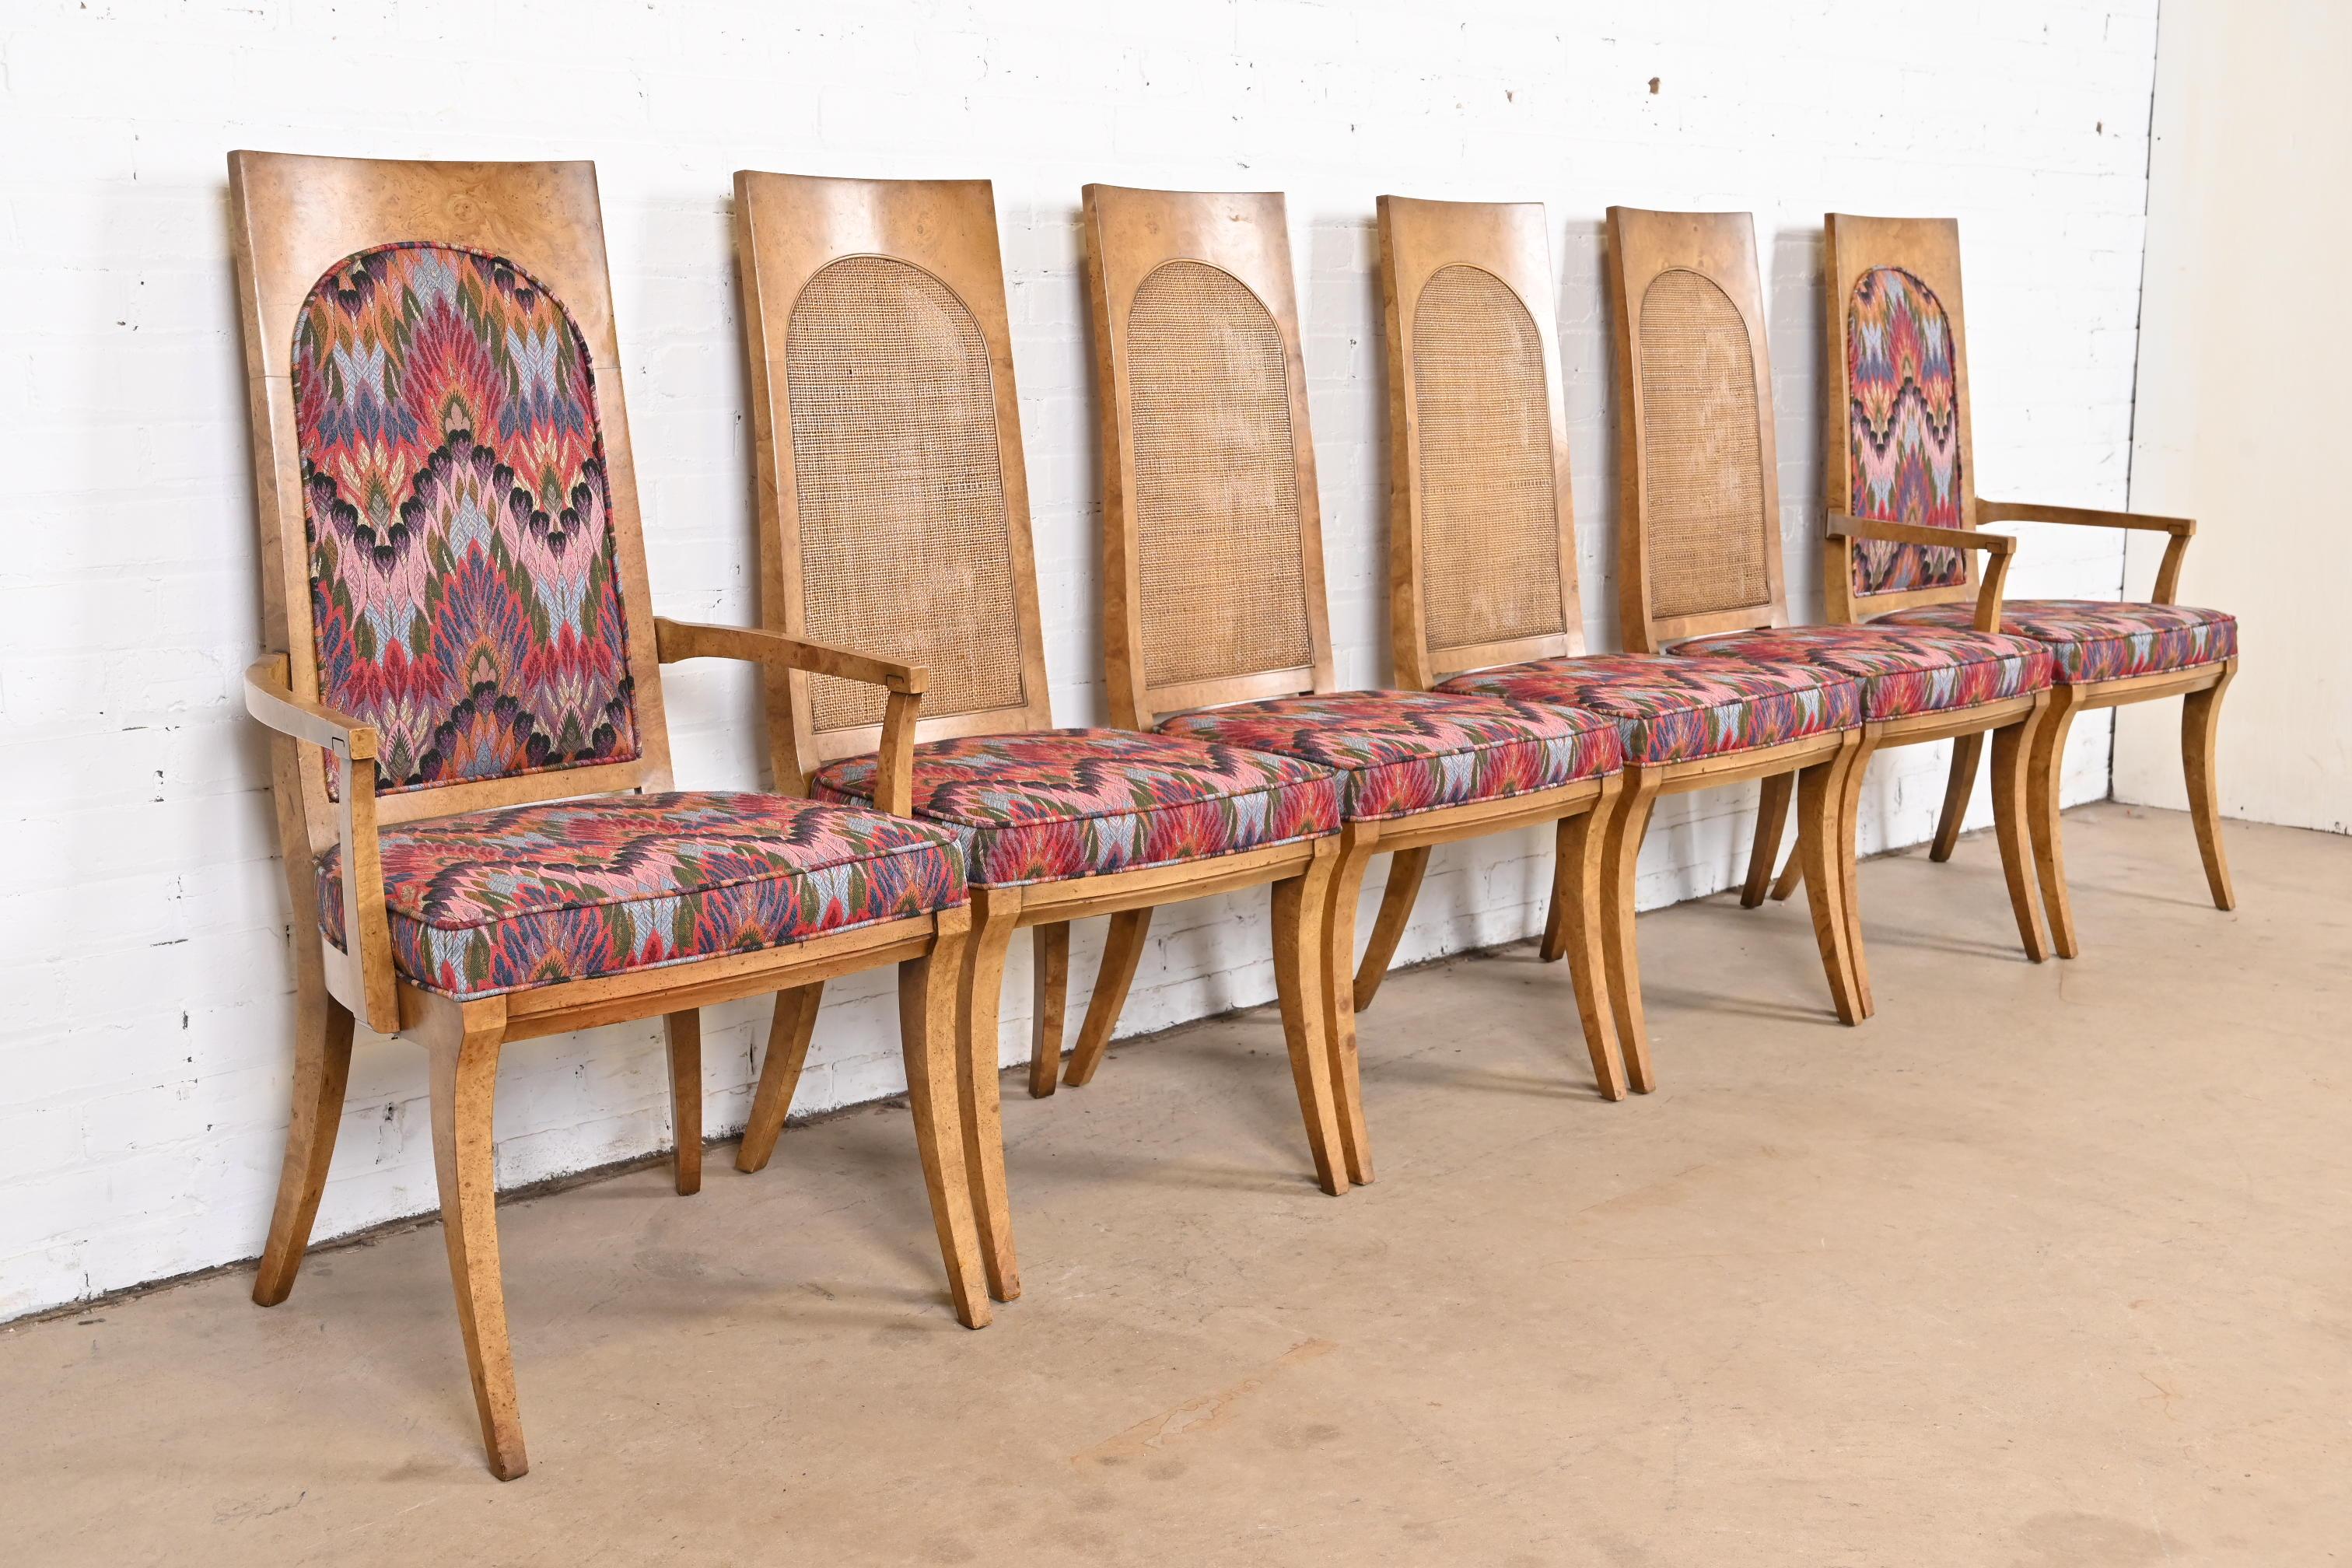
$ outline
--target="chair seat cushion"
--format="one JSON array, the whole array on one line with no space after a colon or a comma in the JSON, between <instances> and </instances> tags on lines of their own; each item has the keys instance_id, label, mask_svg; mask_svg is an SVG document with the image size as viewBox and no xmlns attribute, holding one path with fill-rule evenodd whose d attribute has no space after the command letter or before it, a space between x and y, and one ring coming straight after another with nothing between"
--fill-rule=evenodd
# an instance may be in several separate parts
<instances>
[{"instance_id":1,"label":"chair seat cushion","mask_svg":"<svg viewBox=\"0 0 2352 1568\"><path fill-rule=\"evenodd\" d=\"M964 901L964 879L953 840L937 829L869 811L767 795L682 792L526 805L382 830L379 840L394 968L404 979L427 989L466 999L775 946L887 921L928 913ZM346 942L340 845L318 858L316 875L323 931L339 948Z\"/></svg>"},{"instance_id":2,"label":"chair seat cushion","mask_svg":"<svg viewBox=\"0 0 2352 1568\"><path fill-rule=\"evenodd\" d=\"M2173 605L2065 600L2026 600L2004 602L2002 631L2046 645L2055 658L2057 681L2084 683L2175 671L2234 657L2239 644L2236 618L2221 612ZM1870 626L1967 626L1972 618L1969 605L1924 605L1893 612Z\"/></svg>"},{"instance_id":3,"label":"chair seat cushion","mask_svg":"<svg viewBox=\"0 0 2352 1568\"><path fill-rule=\"evenodd\" d=\"M961 841L970 880L994 887L1045 882L1187 862L1326 835L1339 826L1337 783L1328 769L1197 740L1114 729L1068 729L934 741L915 750L913 809L918 816L947 829ZM812 792L821 798L867 804L873 799L876 761L871 754L829 763L811 779Z\"/></svg>"},{"instance_id":4,"label":"chair seat cushion","mask_svg":"<svg viewBox=\"0 0 2352 1568\"><path fill-rule=\"evenodd\" d=\"M2052 684L2053 659L2043 645L2025 638L1959 629L1840 625L1814 625L1715 635L1679 644L1671 652L1685 657L1728 657L1773 662L1807 662L1862 679L1864 718L1874 721L1957 711L2045 689Z\"/></svg>"},{"instance_id":5,"label":"chair seat cushion","mask_svg":"<svg viewBox=\"0 0 2352 1568\"><path fill-rule=\"evenodd\" d=\"M1470 671L1441 683L1439 690L1505 697L1527 704L1567 706L1606 716L1617 725L1629 764L1669 763L1772 746L1857 727L1862 721L1862 684L1853 679L1819 666L1682 658L1668 655L1606 654L1546 659Z\"/></svg>"},{"instance_id":6,"label":"chair seat cushion","mask_svg":"<svg viewBox=\"0 0 2352 1568\"><path fill-rule=\"evenodd\" d=\"M1341 813L1349 821L1390 819L1448 806L1536 792L1615 772L1622 766L1622 750L1613 723L1601 716L1485 697L1439 692L1364 690L1287 697L1179 713L1161 721L1160 731L1305 760L1336 771L1341 781Z\"/></svg>"}]
</instances>

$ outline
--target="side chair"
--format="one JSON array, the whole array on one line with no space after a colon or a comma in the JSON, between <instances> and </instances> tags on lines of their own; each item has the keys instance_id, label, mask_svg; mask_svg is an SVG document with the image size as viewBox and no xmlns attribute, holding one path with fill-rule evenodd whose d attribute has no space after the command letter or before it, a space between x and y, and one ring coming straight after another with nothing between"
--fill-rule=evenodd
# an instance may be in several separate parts
<instances>
[{"instance_id":1,"label":"side chair","mask_svg":"<svg viewBox=\"0 0 2352 1568\"><path fill-rule=\"evenodd\" d=\"M769 795L674 790L663 710L662 665L708 656L827 673L887 691L897 808L924 670L779 634L662 621L651 611L594 171L590 163L403 163L233 152L228 158L236 273L250 402L267 651L246 674L245 705L269 731L276 816L293 918L297 1043L291 1125L255 1300L275 1306L291 1290L330 1168L358 1021L425 1047L443 1227L488 1468L508 1480L528 1469L501 1282L492 1136L497 1068L507 1042L656 1016L667 1021L679 1194L698 1190L703 1137L698 1007L895 963L917 1148L960 1321L988 1322L964 1155L952 1016L969 916L959 847L948 834L880 812Z\"/></svg>"},{"instance_id":2,"label":"side chair","mask_svg":"<svg viewBox=\"0 0 2352 1568\"><path fill-rule=\"evenodd\" d=\"M1614 724L1601 715L1450 692L1338 689L1328 614L1319 510L1284 197L1149 191L1090 184L1084 191L1086 259L1100 414L1106 663L1113 712L1119 723L1306 759L1339 773L1345 825L1326 919L1328 1038L1350 1178L1369 1182L1374 1167L1360 1104L1352 973L1355 908L1372 856L1558 823L1575 897L1565 903L1565 936L1579 1018L1601 1093L1614 1100L1626 1091L1600 955L1601 842L1620 784L1622 749Z\"/></svg>"},{"instance_id":3,"label":"side chair","mask_svg":"<svg viewBox=\"0 0 2352 1568\"><path fill-rule=\"evenodd\" d=\"M2214 905L2227 911L2235 902L2220 835L2216 748L2221 703L2237 667L2238 626L2233 616L2176 603L2192 520L1978 498L1976 490L1958 226L1955 220L1881 218L1832 214L1826 216L1825 457L1830 473L1843 471L1850 516L1906 525L1967 530L1980 522L2031 522L2159 531L2168 536L2150 602L2005 599L2000 629L2047 646L2055 661L2051 709L2036 736L2030 766L2037 867L2054 951L2070 959L2079 952L2060 841L2057 794L2066 738L2076 716L2085 710L2182 695L2182 756L2192 822ZM1858 536L1835 542L1824 561L1825 592L1832 618L1879 626L1963 627L1973 621L1969 557L1947 547ZM1958 738L1931 858L1943 862L1953 853L1980 759L1981 736Z\"/></svg>"},{"instance_id":4,"label":"side chair","mask_svg":"<svg viewBox=\"0 0 2352 1568\"><path fill-rule=\"evenodd\" d=\"M1106 1050L1154 906L1270 884L1275 966L1293 1077L1318 1184L1336 1195L1348 1188L1335 1093L1322 1048L1321 921L1338 847L1339 786L1330 769L1209 741L1113 729L1053 727L998 231L989 182L838 179L742 172L736 176L736 222L754 417L763 621L784 637L847 637L932 671L912 750L891 751L888 699L821 671L788 670L768 686L771 742L780 784L842 802L910 797L915 816L953 836L972 889L972 922L961 984L963 1125L989 1290L1007 1301L1021 1289L1004 1173L997 1067L999 1002L1007 948L1017 928L1036 932L1038 1002L1031 1092L1051 1093L1060 1057L1069 921L1109 914L1113 935L1068 1074L1083 1085ZM782 996L740 1163L753 1171L766 1161L786 1113L815 1010L815 991Z\"/></svg>"},{"instance_id":5,"label":"side chair","mask_svg":"<svg viewBox=\"0 0 2352 1568\"><path fill-rule=\"evenodd\" d=\"M1654 1089L1634 931L1634 867L1658 796L1760 778L1801 778L1801 856L1817 942L1837 1017L1859 1023L1836 838L1848 772L1860 749L1860 681L1819 665L1692 659L1657 653L1599 654L1585 651L1549 237L1542 205L1380 198L1378 221L1389 392L1391 639L1400 685L1589 710L1615 722L1626 752L1625 775L1604 848L1602 927L1612 1005L1633 1087ZM1421 868L1397 857L1370 950L1384 962L1410 911ZM1542 953L1556 959L1574 888L1559 888ZM1366 1006L1379 973L1358 973L1357 1007Z\"/></svg>"},{"instance_id":6,"label":"side chair","mask_svg":"<svg viewBox=\"0 0 2352 1568\"><path fill-rule=\"evenodd\" d=\"M1997 834L2021 945L2037 963L2050 953L2027 862L2028 758L2050 702L2053 660L2042 645L1998 632L2001 586L2016 541L2004 535L1973 535L1965 544L1991 558L1967 628L1790 625L1784 584L1771 377L1752 218L1748 214L1665 213L1612 206L1607 212L1619 413L1620 594L1625 641L1639 651L1812 663L1864 681L1861 753L1849 771L1838 836L1852 956L1864 1015L1874 1011L1853 863L1863 768L1877 749L1992 732ZM1900 524L1838 518L1830 527L1832 552L1849 538L1915 542L1919 531ZM1767 786L1757 843L1777 847L1790 790ZM1751 858L1743 902L1759 902L1771 879L1770 849Z\"/></svg>"}]
</instances>

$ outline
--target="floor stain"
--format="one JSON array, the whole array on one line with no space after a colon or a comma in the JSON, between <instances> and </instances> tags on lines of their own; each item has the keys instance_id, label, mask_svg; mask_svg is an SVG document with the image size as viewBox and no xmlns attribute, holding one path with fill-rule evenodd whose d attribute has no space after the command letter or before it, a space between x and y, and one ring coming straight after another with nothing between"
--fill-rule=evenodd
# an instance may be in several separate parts
<instances>
[{"instance_id":1,"label":"floor stain","mask_svg":"<svg viewBox=\"0 0 2352 1568\"><path fill-rule=\"evenodd\" d=\"M1250 1376L1226 1387L1192 1399L1134 1425L1100 1444L1072 1457L1072 1466L1116 1465L1159 1452L1168 1442L1220 1427L1231 1418L1242 1399L1280 1371L1318 1358L1337 1347L1335 1342L1312 1338L1298 1344Z\"/></svg>"}]
</instances>

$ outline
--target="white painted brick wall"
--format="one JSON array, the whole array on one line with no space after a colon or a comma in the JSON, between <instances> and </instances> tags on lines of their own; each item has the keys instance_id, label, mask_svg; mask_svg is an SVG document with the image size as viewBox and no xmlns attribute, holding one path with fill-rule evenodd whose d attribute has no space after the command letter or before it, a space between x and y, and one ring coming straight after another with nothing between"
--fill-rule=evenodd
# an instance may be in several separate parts
<instances>
[{"instance_id":1,"label":"white painted brick wall","mask_svg":"<svg viewBox=\"0 0 2352 1568\"><path fill-rule=\"evenodd\" d=\"M994 178L1003 228L1057 715L1098 720L1092 439L1075 209L1083 181L1290 192L1342 679L1383 679L1381 374L1370 218L1378 193L1545 200L1552 213L1591 632L1613 647L1613 497L1600 217L1606 204L1754 209L1769 267L1788 542L1800 615L1816 608L1818 226L1824 209L1958 214L1966 232L1981 483L1989 492L2118 506L2125 498L2156 0L2003 0L1974 7L1829 0L1802 5L1320 4L741 5L644 0L8 0L0 15L0 945L12 1006L0 1025L0 1318L257 1252L278 1158L289 1071L287 932L259 743L232 696L257 639L253 531L222 159L232 146L399 157L593 157L600 164L657 609L748 619L754 561L727 200L732 169ZM502 1178L519 1183L641 1153L667 1142L664 1077L652 1026L521 1045L508 1055L499 1111ZM422 1210L434 1197L419 1055L362 1035L320 1237ZM1127 1012L1133 1032L1271 997L1260 899L1166 910ZM1532 836L1440 852L1404 958L1529 934L1546 883L1544 847ZM871 975L833 988L801 1099L828 1108L899 1088L890 981ZM1738 789L1667 802L1643 864L1647 905L1720 889L1741 865L1752 794ZM757 782L751 683L740 672L688 666L670 680L681 781L702 786ZM1868 792L1867 848L1924 838L1941 792L1940 749L1883 758ZM2109 539L2036 536L2015 575L2020 592L2111 593L2121 566ZM710 1127L740 1125L762 1017L743 1005L709 1019ZM2105 727L2077 726L2069 798L2105 793ZM1026 959L1017 948L1004 1021L1009 1058L1025 1043ZM1081 931L1076 975L1089 982L1099 928Z\"/></svg>"}]
</instances>

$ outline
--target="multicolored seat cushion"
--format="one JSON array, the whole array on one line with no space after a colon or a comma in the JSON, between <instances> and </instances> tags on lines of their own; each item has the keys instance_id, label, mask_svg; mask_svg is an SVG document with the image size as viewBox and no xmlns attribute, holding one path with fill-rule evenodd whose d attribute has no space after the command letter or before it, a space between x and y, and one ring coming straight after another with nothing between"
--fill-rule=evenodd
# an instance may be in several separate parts
<instances>
[{"instance_id":1,"label":"multicolored seat cushion","mask_svg":"<svg viewBox=\"0 0 2352 1568\"><path fill-rule=\"evenodd\" d=\"M535 279L507 259L446 246L408 242L362 252L340 263L315 284L298 320L291 366L321 700L379 729L378 789L383 793L634 759L640 753L599 416L589 350L572 317Z\"/></svg>"},{"instance_id":2,"label":"multicolored seat cushion","mask_svg":"<svg viewBox=\"0 0 2352 1568\"><path fill-rule=\"evenodd\" d=\"M1862 721L1861 682L1821 666L1678 658L1670 655L1612 654L1547 659L1471 671L1441 683L1439 690L1505 697L1522 703L1572 707L1608 717L1617 725L1628 763L1664 764L1767 747L1857 727Z\"/></svg>"},{"instance_id":3,"label":"multicolored seat cushion","mask_svg":"<svg viewBox=\"0 0 2352 1568\"><path fill-rule=\"evenodd\" d=\"M425 988L465 999L803 942L830 932L933 911L964 901L965 884L954 842L939 829L872 812L770 795L691 792L599 797L515 806L383 830L380 849L394 966L402 978ZM319 858L316 871L322 929L338 948L346 942L340 845Z\"/></svg>"},{"instance_id":4,"label":"multicolored seat cushion","mask_svg":"<svg viewBox=\"0 0 2352 1568\"><path fill-rule=\"evenodd\" d=\"M2053 659L2042 644L2020 637L1960 629L1839 625L1795 626L1714 635L1681 644L1670 651L1681 657L1727 657L1771 662L1808 662L1863 679L1864 719L1874 721L1963 710L2047 689L2053 682Z\"/></svg>"},{"instance_id":5,"label":"multicolored seat cushion","mask_svg":"<svg viewBox=\"0 0 2352 1568\"><path fill-rule=\"evenodd\" d=\"M2234 657L2239 645L2236 618L2221 612L2172 605L2064 600L2022 600L2003 603L2002 631L2046 645L2054 658L2058 682L2085 683L2179 670ZM1874 626L1968 626L1972 609L1964 603L1900 609L1868 624Z\"/></svg>"},{"instance_id":6,"label":"multicolored seat cushion","mask_svg":"<svg viewBox=\"0 0 2352 1568\"><path fill-rule=\"evenodd\" d=\"M970 880L992 887L1045 882L1181 863L1327 835L1339 826L1339 784L1329 770L1302 762L1197 740L1113 729L1069 729L935 741L916 748L913 807L917 816L949 831L961 843ZM877 761L868 755L829 763L811 779L812 792L821 799L871 804Z\"/></svg>"},{"instance_id":7,"label":"multicolored seat cushion","mask_svg":"<svg viewBox=\"0 0 2352 1568\"><path fill-rule=\"evenodd\" d=\"M1288 697L1179 713L1161 721L1160 731L1308 761L1337 771L1341 781L1341 810L1347 820L1380 820L1405 816L1442 807L1536 792L1616 772L1623 756L1613 722L1599 715L1460 693L1364 690Z\"/></svg>"}]
</instances>

